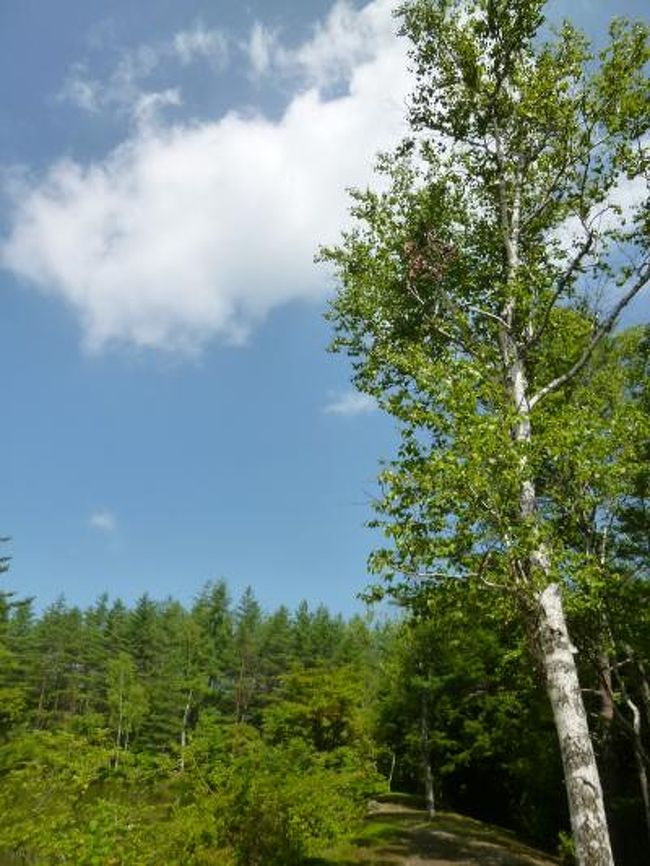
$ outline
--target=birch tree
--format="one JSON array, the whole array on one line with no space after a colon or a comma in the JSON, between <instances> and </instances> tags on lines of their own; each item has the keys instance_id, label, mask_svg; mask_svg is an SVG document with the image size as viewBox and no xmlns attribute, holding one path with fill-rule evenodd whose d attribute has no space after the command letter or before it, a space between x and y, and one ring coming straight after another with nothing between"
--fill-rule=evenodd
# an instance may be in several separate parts
<instances>
[{"instance_id":1,"label":"birch tree","mask_svg":"<svg viewBox=\"0 0 650 866\"><path fill-rule=\"evenodd\" d=\"M557 728L578 862L583 866L602 866L613 863L600 784L562 603L562 587L571 584L576 557L569 557L549 515L550 495L539 483L550 459L547 437L537 435L546 413L575 404L574 384L590 375L598 347L616 325L622 311L644 289L650 277L648 196L650 96L645 70L649 57L647 28L639 23L614 22L607 47L595 55L584 37L567 22L544 42L542 0L412 0L398 10L403 34L409 38L416 85L409 107L411 135L396 152L380 159L379 168L386 176L382 192L354 192L354 225L337 248L324 249L321 257L335 266L340 287L329 312L335 331L333 348L351 355L356 385L399 419L402 439L398 457L382 474L378 519L393 544L372 559L398 592L401 580L429 581L432 589L448 580L479 581L505 592L527 627L545 681Z\"/></svg>"},{"instance_id":2,"label":"birch tree","mask_svg":"<svg viewBox=\"0 0 650 866\"><path fill-rule=\"evenodd\" d=\"M127 653L121 652L114 658L109 661L107 671L107 699L111 726L114 732L115 751L114 756L114 767L118 768L121 752L128 751L132 736L145 715L147 707L145 690L138 680L136 665Z\"/></svg>"}]
</instances>

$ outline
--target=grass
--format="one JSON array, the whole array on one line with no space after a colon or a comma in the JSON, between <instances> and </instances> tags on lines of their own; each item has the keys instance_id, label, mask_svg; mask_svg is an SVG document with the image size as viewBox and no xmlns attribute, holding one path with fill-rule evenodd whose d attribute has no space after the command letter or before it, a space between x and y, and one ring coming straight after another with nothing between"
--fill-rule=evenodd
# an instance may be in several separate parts
<instances>
[{"instance_id":1,"label":"grass","mask_svg":"<svg viewBox=\"0 0 650 866\"><path fill-rule=\"evenodd\" d=\"M352 839L342 842L306 861L309 866L406 866L431 864L437 866L473 866L553 866L557 861L523 844L510 832L453 813L439 812L430 822L416 799L403 795L392 795L374 805L360 832Z\"/></svg>"}]
</instances>

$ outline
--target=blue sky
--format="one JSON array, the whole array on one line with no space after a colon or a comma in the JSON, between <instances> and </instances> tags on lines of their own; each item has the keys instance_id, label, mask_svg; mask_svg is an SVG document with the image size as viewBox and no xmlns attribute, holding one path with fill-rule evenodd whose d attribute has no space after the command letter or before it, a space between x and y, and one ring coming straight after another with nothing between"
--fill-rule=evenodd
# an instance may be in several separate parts
<instances>
[{"instance_id":1,"label":"blue sky","mask_svg":"<svg viewBox=\"0 0 650 866\"><path fill-rule=\"evenodd\" d=\"M0 478L0 533L12 536L9 586L46 604L63 592L72 603L88 604L103 590L131 601L144 592L189 601L207 579L225 577L236 595L249 583L267 607L306 598L346 612L359 607L353 596L366 584L365 560L377 538L366 528L379 458L390 456L396 442L392 423L349 390L347 362L325 353L329 335L321 314L332 283L311 261L318 243L335 241L347 220L345 187L369 182L373 153L398 141L409 80L386 0L350 4L323 2L206 2L202 0L20 1L0 6L0 305L0 350L3 373ZM611 14L644 15L642 0L556 2L553 16L569 11L597 37Z\"/></svg>"}]
</instances>

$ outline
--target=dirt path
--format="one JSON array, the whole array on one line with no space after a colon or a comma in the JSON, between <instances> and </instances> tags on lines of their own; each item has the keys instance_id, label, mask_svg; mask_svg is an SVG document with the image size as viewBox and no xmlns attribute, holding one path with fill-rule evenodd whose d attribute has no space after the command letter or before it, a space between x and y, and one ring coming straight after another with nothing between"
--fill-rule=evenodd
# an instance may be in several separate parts
<instances>
[{"instance_id":1,"label":"dirt path","mask_svg":"<svg viewBox=\"0 0 650 866\"><path fill-rule=\"evenodd\" d=\"M319 861L324 865L354 866L359 863L368 866L557 866L555 861L524 845L507 832L452 813L440 813L430 822L424 812L399 802L373 802L370 806L365 833L356 840L353 848L339 854L335 859Z\"/></svg>"}]
</instances>

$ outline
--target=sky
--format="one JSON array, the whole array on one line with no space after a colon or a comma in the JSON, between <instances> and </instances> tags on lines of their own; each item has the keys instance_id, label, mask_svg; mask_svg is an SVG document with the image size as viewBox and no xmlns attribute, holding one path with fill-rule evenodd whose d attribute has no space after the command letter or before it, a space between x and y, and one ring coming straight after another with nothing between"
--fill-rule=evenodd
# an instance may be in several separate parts
<instances>
[{"instance_id":1,"label":"sky","mask_svg":"<svg viewBox=\"0 0 650 866\"><path fill-rule=\"evenodd\" d=\"M207 580L225 578L235 598L249 583L267 609L305 599L347 613L361 608L355 596L368 582L365 560L380 538L367 528L380 460L395 452L394 423L350 387L348 361L325 352L330 335L322 314L335 287L330 273L312 261L319 244L334 243L349 222L347 188L371 183L374 154L395 145L405 131L404 106L410 86L405 43L396 37L391 1L348 2L320 0L220 0L58 0L4 0L0 5L0 365L3 372L0 435L0 534L10 537L11 570L4 584L45 606L62 594L73 604L88 605L103 591L131 602L144 593L189 602ZM568 14L599 40L611 15L648 16L643 0L555 0L548 5L551 19Z\"/></svg>"}]
</instances>

